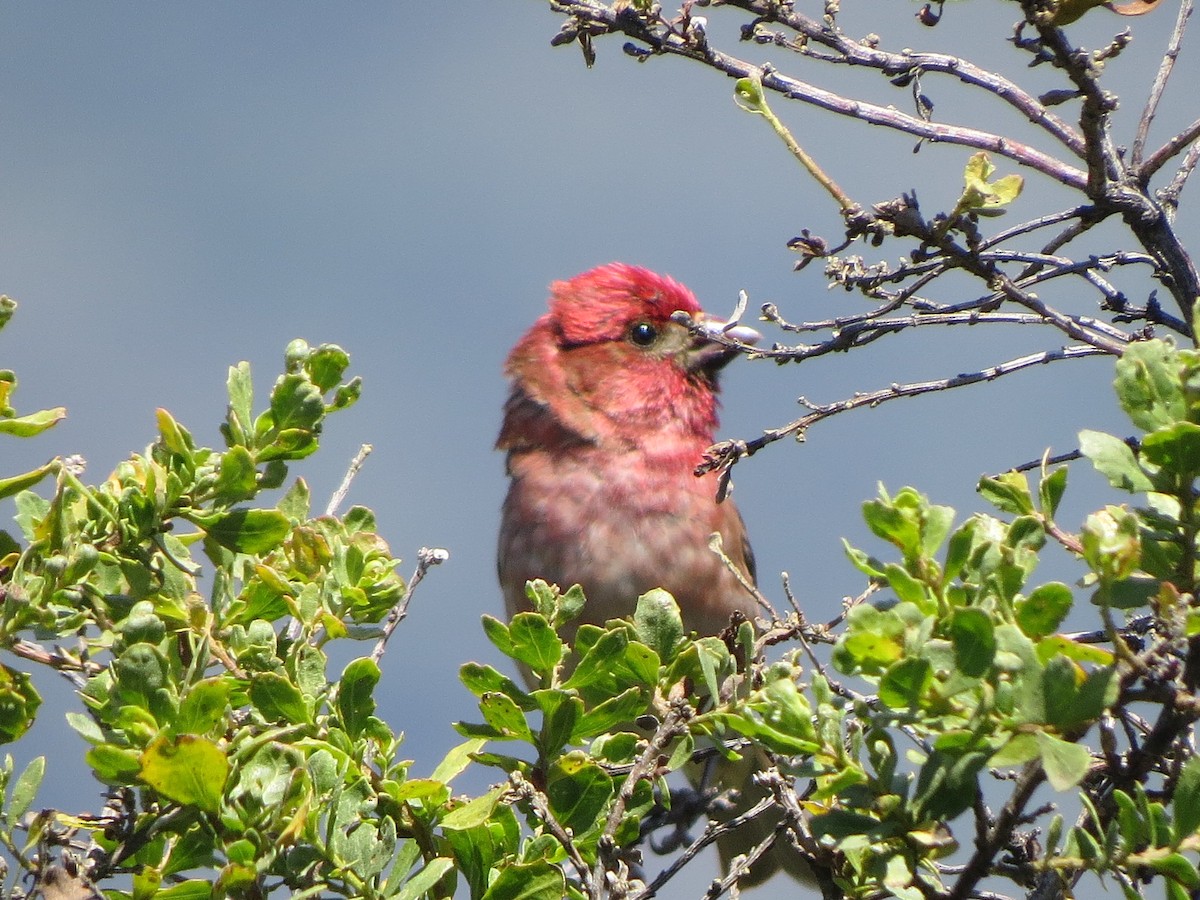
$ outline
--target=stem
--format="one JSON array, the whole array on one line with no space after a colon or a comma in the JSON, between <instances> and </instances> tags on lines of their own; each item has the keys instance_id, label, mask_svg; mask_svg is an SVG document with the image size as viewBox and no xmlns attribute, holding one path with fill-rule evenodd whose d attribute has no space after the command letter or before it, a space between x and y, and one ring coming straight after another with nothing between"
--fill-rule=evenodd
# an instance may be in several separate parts
<instances>
[{"instance_id":1,"label":"stem","mask_svg":"<svg viewBox=\"0 0 1200 900\"><path fill-rule=\"evenodd\" d=\"M763 116L792 153L812 176L835 200L844 214L860 210L859 205L854 202L799 144L791 133L769 106L762 92L762 84L759 78L753 75L749 78L740 79L735 88L735 96L742 107L748 111Z\"/></svg>"},{"instance_id":2,"label":"stem","mask_svg":"<svg viewBox=\"0 0 1200 900\"><path fill-rule=\"evenodd\" d=\"M1150 94L1141 116L1131 150L1131 164L1135 169L1140 165L1149 130L1155 115L1164 90L1180 51L1184 31L1193 9L1193 0L1182 0L1178 13L1176 22L1168 43L1168 48L1161 63L1152 86Z\"/></svg>"}]
</instances>

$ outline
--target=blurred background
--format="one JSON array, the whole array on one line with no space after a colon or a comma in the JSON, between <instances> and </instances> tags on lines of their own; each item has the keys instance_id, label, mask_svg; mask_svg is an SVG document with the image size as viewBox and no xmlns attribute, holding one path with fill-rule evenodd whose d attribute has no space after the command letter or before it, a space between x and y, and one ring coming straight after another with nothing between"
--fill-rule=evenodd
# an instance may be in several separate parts
<instances>
[{"instance_id":1,"label":"blurred background","mask_svg":"<svg viewBox=\"0 0 1200 900\"><path fill-rule=\"evenodd\" d=\"M451 558L423 583L385 658L380 714L407 736L415 774L426 775L457 738L450 723L478 715L456 672L467 659L502 664L478 628L480 614L502 612L494 572L494 541L505 484L502 458L492 450L506 388L500 369L507 350L543 309L549 282L618 258L671 274L691 287L709 310L727 315L742 288L795 322L862 311L860 297L826 289L819 262L798 274L786 242L806 227L836 243L841 223L834 204L800 169L765 123L735 107L731 80L677 58L637 62L621 53L622 38L597 39L598 63L587 70L577 46L550 47L561 18L532 0L295 5L277 3L65 4L9 2L0 10L0 289L21 305L0 339L0 366L17 370L19 412L64 404L70 417L37 440L3 442L5 476L65 453L83 454L93 483L154 437L154 407L167 407L202 443L219 446L227 366L248 359L264 398L290 338L343 345L366 384L362 402L329 421L319 455L296 466L322 507L362 442L375 447L348 500L372 508L407 577L419 546L447 547ZM985 385L849 414L816 426L805 443L781 442L736 468L737 498L750 528L766 593L782 603L778 572L785 570L810 617L828 620L864 583L844 558L841 539L884 553L862 527L859 508L881 482L893 491L909 483L965 514L985 507L973 490L979 475L1073 448L1080 427L1127 432L1109 392L1111 361L1096 358L1038 369ZM788 367L737 360L725 377L722 436L749 438L798 416L797 396L824 403L898 382L945 377L1064 343L1049 329L981 328L903 333L862 351ZM882 202L916 186L926 213L954 205L969 150L917 142L772 97L773 106L805 146L860 203ZM919 25L916 2L845 3L840 24L849 35L879 34L884 46L957 52L1041 91L1064 83L1008 43L1016 6L991 0L949 4L938 28ZM1099 9L1071 28L1076 41L1098 47L1129 25L1137 39L1108 69L1109 87L1123 96L1118 139L1128 144L1176 15L1166 3L1146 18L1125 20ZM68 686L40 678L48 703L16 762L49 751L53 775L38 804L76 810L100 805L81 791L83 743L64 723ZM830 68L737 40L740 15L709 9L709 37L717 47L758 62L772 57L797 77L911 111L912 94L874 73ZM936 120L988 127L1057 151L1009 107L929 74L922 81ZM1152 148L1195 117L1196 58L1186 49L1153 130ZM1025 194L994 229L1073 203L1058 186L1028 171ZM1120 499L1077 464L1061 520L1075 526L1091 508ZM1055 283L1041 296L1071 312L1095 312L1092 296ZM1077 577L1068 559L1052 554L1040 579ZM975 296L977 284L948 278L937 299ZM1197 236L1188 187L1181 219L1185 242ZM868 262L898 257L899 242L865 252ZM1114 278L1140 302L1153 285ZM1120 233L1100 232L1095 247L1111 249Z\"/></svg>"}]
</instances>

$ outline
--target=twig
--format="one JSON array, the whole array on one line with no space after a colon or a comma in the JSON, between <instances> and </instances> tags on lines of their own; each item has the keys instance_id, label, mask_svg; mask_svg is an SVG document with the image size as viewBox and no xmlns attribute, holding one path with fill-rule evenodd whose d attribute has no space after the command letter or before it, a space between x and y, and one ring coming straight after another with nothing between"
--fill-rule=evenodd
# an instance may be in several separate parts
<instances>
[{"instance_id":1,"label":"twig","mask_svg":"<svg viewBox=\"0 0 1200 900\"><path fill-rule=\"evenodd\" d=\"M1045 775L1039 761L1027 763L1018 778L1011 795L993 822L976 840L976 849L948 896L948 900L967 900L975 895L975 889L979 881L986 876L996 855L1007 843L1025 806L1038 786L1044 781Z\"/></svg>"},{"instance_id":2,"label":"twig","mask_svg":"<svg viewBox=\"0 0 1200 900\"><path fill-rule=\"evenodd\" d=\"M372 444L364 443L356 454L338 487L331 498L325 512L326 516L334 516L344 500L350 488L352 482L373 450Z\"/></svg>"},{"instance_id":3,"label":"twig","mask_svg":"<svg viewBox=\"0 0 1200 900\"><path fill-rule=\"evenodd\" d=\"M867 393L859 393L848 399L822 406L813 405L801 397L801 402L810 408L811 412L779 428L766 430L759 438L748 441L726 441L715 444L706 451L704 461L695 469L697 476L733 465L740 459L751 456L766 446L785 437L794 436L802 440L810 427L827 418L862 407L874 407L891 400L947 390L969 384L991 381L1024 369L1057 361L1103 355L1107 352L1092 346L1069 346L1056 350L1042 351L979 370L932 381L892 385L887 388Z\"/></svg>"},{"instance_id":4,"label":"twig","mask_svg":"<svg viewBox=\"0 0 1200 900\"><path fill-rule=\"evenodd\" d=\"M682 869L704 849L728 833L732 832L761 815L776 804L771 797L765 797L745 812L720 823L710 821L701 836L689 844L675 860L658 874L646 888L631 897L630 900L648 900L653 897Z\"/></svg>"},{"instance_id":5,"label":"twig","mask_svg":"<svg viewBox=\"0 0 1200 900\"><path fill-rule=\"evenodd\" d=\"M1158 193L1159 200L1169 209L1173 210L1178 207L1179 197L1186 182L1200 159L1200 140L1196 140L1190 147L1183 161L1169 184Z\"/></svg>"},{"instance_id":6,"label":"twig","mask_svg":"<svg viewBox=\"0 0 1200 900\"><path fill-rule=\"evenodd\" d=\"M917 312L910 315L849 324L836 330L830 339L813 344L792 346L778 345L771 348L756 348L748 353L752 358L769 358L778 361L800 361L836 352L844 352L872 342L885 335L923 326L938 325L942 326L1000 324L1031 326L1036 325L1051 325L1057 327L1056 323L1040 313L985 312L975 309L951 312ZM1105 334L1112 339L1127 343L1130 339L1129 335L1102 322L1086 317L1070 316L1069 320L1079 327ZM800 324L796 330L806 327Z\"/></svg>"},{"instance_id":7,"label":"twig","mask_svg":"<svg viewBox=\"0 0 1200 900\"><path fill-rule=\"evenodd\" d=\"M739 81L735 89L735 97L743 109L765 118L793 155L809 173L835 200L843 214L848 216L861 208L822 168L815 160L799 143L770 107L762 92L762 83L756 75Z\"/></svg>"},{"instance_id":8,"label":"twig","mask_svg":"<svg viewBox=\"0 0 1200 900\"><path fill-rule=\"evenodd\" d=\"M1200 136L1200 119L1197 119L1180 132L1168 140L1157 150L1148 157L1138 171L1138 178L1143 183L1147 183L1154 173L1170 159L1176 155Z\"/></svg>"},{"instance_id":9,"label":"twig","mask_svg":"<svg viewBox=\"0 0 1200 900\"><path fill-rule=\"evenodd\" d=\"M418 550L416 568L402 597L391 610L383 626L382 632L369 657L377 663L381 660L388 641L397 626L405 617L414 592L430 568L441 564L449 558L449 552L441 548L429 548L423 547Z\"/></svg>"},{"instance_id":10,"label":"twig","mask_svg":"<svg viewBox=\"0 0 1200 900\"><path fill-rule=\"evenodd\" d=\"M715 900L723 895L728 891L749 872L755 863L773 846L781 832L787 827L785 822L781 822L771 833L742 856L737 857L724 877L713 881L704 895L704 900Z\"/></svg>"},{"instance_id":11,"label":"twig","mask_svg":"<svg viewBox=\"0 0 1200 900\"><path fill-rule=\"evenodd\" d=\"M770 602L740 568L729 557L724 550L722 537L720 532L713 532L709 537L708 545L710 550L716 554L726 568L746 591L753 597L763 611L768 614L771 620L775 621L779 619L778 614Z\"/></svg>"},{"instance_id":12,"label":"twig","mask_svg":"<svg viewBox=\"0 0 1200 900\"><path fill-rule=\"evenodd\" d=\"M1140 165L1149 130L1156 113L1164 90L1180 51L1184 31L1193 9L1193 0L1182 0L1178 13L1176 22L1168 43L1168 47L1156 75L1148 98L1142 112L1130 152L1131 164L1134 168Z\"/></svg>"},{"instance_id":13,"label":"twig","mask_svg":"<svg viewBox=\"0 0 1200 900\"><path fill-rule=\"evenodd\" d=\"M518 801L523 800L528 802L534 810L538 822L546 826L549 831L560 843L581 876L588 872L588 866L569 831L557 820L550 808L547 797L522 776L518 770L510 774L510 785L513 798Z\"/></svg>"},{"instance_id":14,"label":"twig","mask_svg":"<svg viewBox=\"0 0 1200 900\"><path fill-rule=\"evenodd\" d=\"M662 721L650 739L645 750L640 754L618 792L606 819L604 829L598 843L597 859L591 871L588 886L589 896L598 898L604 896L605 873L615 861L615 836L631 799L639 783L653 774L659 766L660 758L671 741L686 731L688 721L695 712L684 698L673 701Z\"/></svg>"}]
</instances>

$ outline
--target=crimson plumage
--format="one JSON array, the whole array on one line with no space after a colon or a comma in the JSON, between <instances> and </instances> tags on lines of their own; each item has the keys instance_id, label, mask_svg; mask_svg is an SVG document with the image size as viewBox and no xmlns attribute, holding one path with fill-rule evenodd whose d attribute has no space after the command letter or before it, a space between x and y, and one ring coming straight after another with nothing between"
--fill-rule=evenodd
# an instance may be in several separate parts
<instances>
[{"instance_id":1,"label":"crimson plumage","mask_svg":"<svg viewBox=\"0 0 1200 900\"><path fill-rule=\"evenodd\" d=\"M499 576L509 614L525 608L524 584L530 578L544 578L565 588L579 582L588 599L584 620L598 623L631 613L638 595L659 586L676 596L687 628L713 635L727 625L732 612L755 615L754 598L709 547L709 535L719 531L727 554L751 582L755 569L742 518L731 500L717 503L715 473L697 478L693 472L717 429L717 374L736 352L712 339L693 335L671 316L681 310L714 332L725 324L705 315L690 291L670 278L617 262L553 284L548 310L513 348L504 369L512 384L496 448L506 451L510 488L504 504L498 554ZM731 333L750 342L758 335L740 325Z\"/></svg>"}]
</instances>

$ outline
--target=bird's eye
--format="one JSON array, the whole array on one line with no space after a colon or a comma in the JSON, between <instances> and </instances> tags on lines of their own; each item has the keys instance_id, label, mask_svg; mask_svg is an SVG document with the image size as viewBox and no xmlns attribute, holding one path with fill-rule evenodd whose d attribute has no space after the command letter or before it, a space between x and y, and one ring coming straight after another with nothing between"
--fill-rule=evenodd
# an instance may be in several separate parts
<instances>
[{"instance_id":1,"label":"bird's eye","mask_svg":"<svg viewBox=\"0 0 1200 900\"><path fill-rule=\"evenodd\" d=\"M631 327L629 334L630 339L634 344L644 347L651 345L657 339L659 332L652 324L645 322L638 322Z\"/></svg>"}]
</instances>

